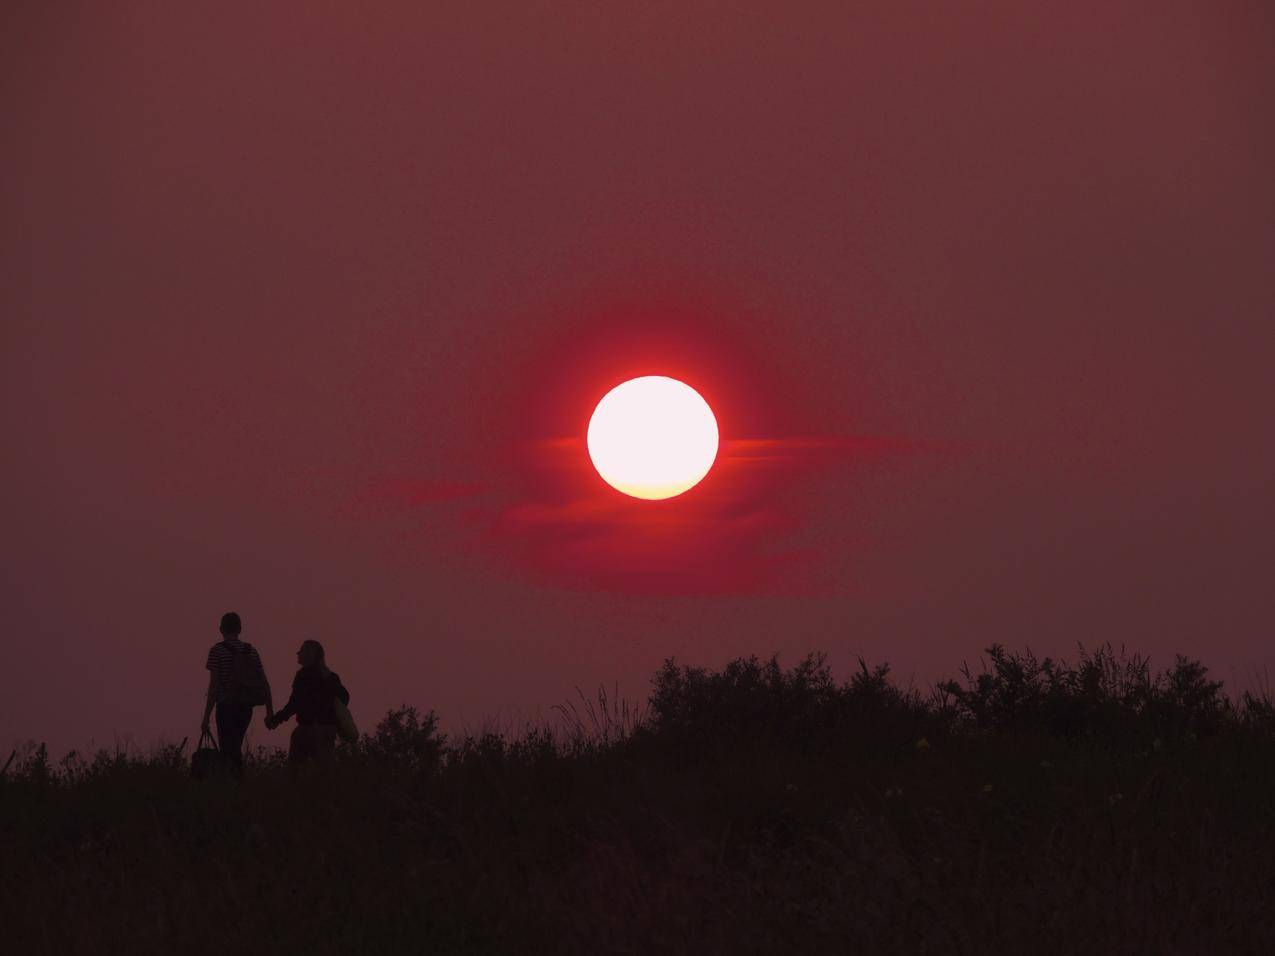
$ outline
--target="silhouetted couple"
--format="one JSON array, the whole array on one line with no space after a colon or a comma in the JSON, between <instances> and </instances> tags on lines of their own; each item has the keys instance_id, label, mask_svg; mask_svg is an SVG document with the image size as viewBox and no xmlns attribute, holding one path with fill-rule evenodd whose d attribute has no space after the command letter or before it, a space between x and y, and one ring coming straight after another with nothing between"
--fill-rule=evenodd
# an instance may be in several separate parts
<instances>
[{"instance_id":1,"label":"silhouetted couple","mask_svg":"<svg viewBox=\"0 0 1275 956\"><path fill-rule=\"evenodd\" d=\"M297 653L298 671L294 679L290 699L280 711L274 711L270 686L256 648L241 639L242 621L238 613L230 612L221 617L220 630L222 640L210 648L206 662L209 680L201 726L202 734L210 733L210 717L215 709L219 749L237 777L243 773L243 741L256 706L266 706L265 726L272 730L295 715L298 721L290 739L289 762L295 765L328 757L333 753L340 726L344 722L353 733L353 726L348 715L349 694L337 675L327 668L323 646L316 640L303 641Z\"/></svg>"}]
</instances>

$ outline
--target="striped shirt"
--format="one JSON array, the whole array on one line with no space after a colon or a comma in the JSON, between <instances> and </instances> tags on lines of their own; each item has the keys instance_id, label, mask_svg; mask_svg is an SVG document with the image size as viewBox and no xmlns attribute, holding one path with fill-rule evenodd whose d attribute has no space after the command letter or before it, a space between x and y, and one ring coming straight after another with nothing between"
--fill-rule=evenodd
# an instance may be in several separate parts
<instances>
[{"instance_id":1,"label":"striped shirt","mask_svg":"<svg viewBox=\"0 0 1275 956\"><path fill-rule=\"evenodd\" d=\"M248 652L257 668L263 669L258 652L251 644L240 640L219 642L211 647L207 655L206 668L213 676L215 684L215 702L222 702L231 686L233 673L232 654ZM231 644L235 645L232 649Z\"/></svg>"}]
</instances>

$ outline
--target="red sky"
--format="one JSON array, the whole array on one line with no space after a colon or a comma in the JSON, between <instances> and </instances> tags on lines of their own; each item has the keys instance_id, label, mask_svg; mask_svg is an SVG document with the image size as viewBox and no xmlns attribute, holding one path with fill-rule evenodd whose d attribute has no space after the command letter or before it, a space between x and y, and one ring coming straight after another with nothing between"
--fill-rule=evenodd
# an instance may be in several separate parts
<instances>
[{"instance_id":1,"label":"red sky","mask_svg":"<svg viewBox=\"0 0 1275 956\"><path fill-rule=\"evenodd\" d=\"M1275 129L1270 120L1275 26L1267 4L678 3L332 5L8 4L0 87L7 142L0 154L0 303L3 343L5 665L0 670L0 745L34 736L56 747L187 735L198 723L204 656L221 612L236 608L282 691L303 637L323 640L365 726L401 700L438 709L450 728L526 718L603 681L636 698L664 656L717 665L738 654L827 650L843 672L858 652L925 683L993 641L1055 654L1108 639L1165 659L1176 651L1202 657L1241 688L1274 657ZM722 425L723 458L699 489L657 506L617 498L590 472L581 438L594 401L625 376L653 372L681 376L708 397Z\"/></svg>"}]
</instances>

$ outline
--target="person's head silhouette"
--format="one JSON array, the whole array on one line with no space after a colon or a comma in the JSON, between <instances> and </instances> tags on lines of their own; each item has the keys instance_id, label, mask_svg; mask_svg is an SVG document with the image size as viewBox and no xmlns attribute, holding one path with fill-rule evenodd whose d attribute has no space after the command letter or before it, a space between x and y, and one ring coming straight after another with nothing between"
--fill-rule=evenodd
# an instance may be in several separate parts
<instances>
[{"instance_id":1,"label":"person's head silhouette","mask_svg":"<svg viewBox=\"0 0 1275 956\"><path fill-rule=\"evenodd\" d=\"M242 624L240 616L234 612L226 612L221 618L219 630L223 637L230 639L234 639L238 637L242 630Z\"/></svg>"},{"instance_id":2,"label":"person's head silhouette","mask_svg":"<svg viewBox=\"0 0 1275 956\"><path fill-rule=\"evenodd\" d=\"M316 667L320 669L325 669L325 654L323 646L316 640L310 639L303 641L297 653L298 664L303 667Z\"/></svg>"}]
</instances>

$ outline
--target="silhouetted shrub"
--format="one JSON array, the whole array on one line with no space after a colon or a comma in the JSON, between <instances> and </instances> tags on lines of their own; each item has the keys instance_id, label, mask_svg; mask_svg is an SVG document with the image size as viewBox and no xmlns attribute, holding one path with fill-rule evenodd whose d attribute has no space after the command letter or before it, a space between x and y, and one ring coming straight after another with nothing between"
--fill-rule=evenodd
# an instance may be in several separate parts
<instances>
[{"instance_id":1,"label":"silhouetted shrub","mask_svg":"<svg viewBox=\"0 0 1275 956\"><path fill-rule=\"evenodd\" d=\"M18 782L40 785L49 783L57 779L57 772L50 762L46 744L28 741L15 751L16 761L12 763L7 774L7 779Z\"/></svg>"},{"instance_id":2,"label":"silhouetted shrub","mask_svg":"<svg viewBox=\"0 0 1275 956\"><path fill-rule=\"evenodd\" d=\"M780 667L777 656L763 662L755 656L733 660L719 672L700 667L680 666L668 659L654 678L650 701L651 731L664 736L718 738L762 735L792 740L827 715L838 690L823 655L809 655L787 673Z\"/></svg>"},{"instance_id":3,"label":"silhouetted shrub","mask_svg":"<svg viewBox=\"0 0 1275 956\"><path fill-rule=\"evenodd\" d=\"M1080 647L1076 666L1049 658L1039 659L1030 651L1010 652L997 643L987 649L982 672L974 674L967 664L962 668L963 684L953 679L939 684L937 690L957 726L1004 733L1052 735L1066 738L1119 739L1177 739L1190 734L1215 734L1234 713L1232 705L1222 693L1222 682L1209 680L1205 665L1178 655L1171 669L1152 677L1148 659L1105 644L1090 652Z\"/></svg>"},{"instance_id":4,"label":"silhouetted shrub","mask_svg":"<svg viewBox=\"0 0 1275 956\"><path fill-rule=\"evenodd\" d=\"M511 741L501 734L491 731L486 731L475 735L468 735L459 739L447 748L447 759L449 766L457 766L465 764L480 764L494 766L502 762L506 755L517 751L517 741Z\"/></svg>"},{"instance_id":5,"label":"silhouetted shrub","mask_svg":"<svg viewBox=\"0 0 1275 956\"><path fill-rule=\"evenodd\" d=\"M1270 733L1275 732L1275 702L1269 692L1260 692L1256 694L1250 691L1244 691L1241 696L1238 709L1241 722L1246 729Z\"/></svg>"},{"instance_id":6,"label":"silhouetted shrub","mask_svg":"<svg viewBox=\"0 0 1275 956\"><path fill-rule=\"evenodd\" d=\"M786 672L775 656L764 662L755 656L733 660L718 672L701 667L680 666L668 659L653 678L649 726L650 733L700 752L748 743L777 744L798 749L844 742L848 736L863 742L899 743L939 729L933 712L915 693L902 691L888 680L888 664L871 668L860 658L860 669L844 684L836 683L823 654L810 654Z\"/></svg>"},{"instance_id":7,"label":"silhouetted shrub","mask_svg":"<svg viewBox=\"0 0 1275 956\"><path fill-rule=\"evenodd\" d=\"M1208 679L1208 668L1198 661L1177 654L1173 666L1152 684L1145 712L1153 729L1165 737L1179 738L1191 734L1210 736L1218 733L1235 717L1233 704L1222 694L1223 682Z\"/></svg>"},{"instance_id":8,"label":"silhouetted shrub","mask_svg":"<svg viewBox=\"0 0 1275 956\"><path fill-rule=\"evenodd\" d=\"M391 766L397 770L412 772L429 772L437 767L444 753L446 738L437 731L438 717L432 709L421 715L415 707L405 705L399 708L390 710L370 734L364 734L360 742L360 750L367 756Z\"/></svg>"}]
</instances>

